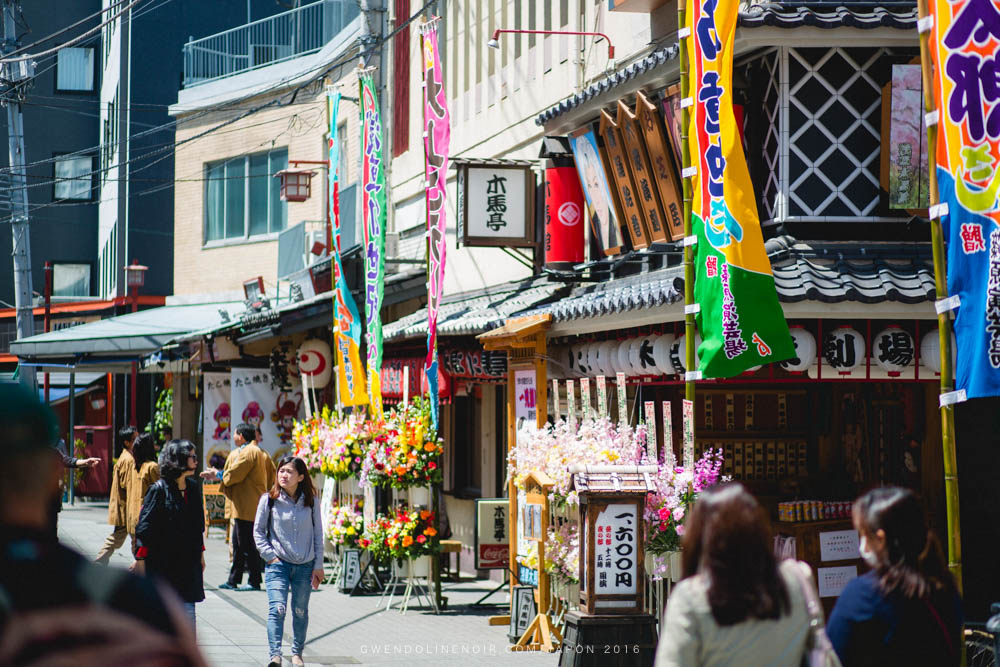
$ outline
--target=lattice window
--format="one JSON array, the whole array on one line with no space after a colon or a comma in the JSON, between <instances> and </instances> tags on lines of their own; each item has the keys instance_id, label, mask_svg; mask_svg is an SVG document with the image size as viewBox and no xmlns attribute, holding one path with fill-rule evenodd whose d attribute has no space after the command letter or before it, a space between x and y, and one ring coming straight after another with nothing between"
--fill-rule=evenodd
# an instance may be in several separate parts
<instances>
[{"instance_id":1,"label":"lattice window","mask_svg":"<svg viewBox=\"0 0 1000 667\"><path fill-rule=\"evenodd\" d=\"M894 55L884 48L784 48L782 52L783 68L782 77L786 81L787 115L783 136L788 148L785 177L780 179L788 210L775 216L787 219L829 219L878 220L891 213L880 206L879 170L880 164L880 128L882 87L888 79L887 68Z\"/></svg>"},{"instance_id":2,"label":"lattice window","mask_svg":"<svg viewBox=\"0 0 1000 667\"><path fill-rule=\"evenodd\" d=\"M747 83L742 93L745 97L744 110L745 114L744 147L757 201L761 223L771 223L777 216L778 199L780 195L780 167L779 162L781 138L780 128L781 90L779 78L780 63L779 50L775 48L750 60L736 69L736 80L744 79Z\"/></svg>"}]
</instances>

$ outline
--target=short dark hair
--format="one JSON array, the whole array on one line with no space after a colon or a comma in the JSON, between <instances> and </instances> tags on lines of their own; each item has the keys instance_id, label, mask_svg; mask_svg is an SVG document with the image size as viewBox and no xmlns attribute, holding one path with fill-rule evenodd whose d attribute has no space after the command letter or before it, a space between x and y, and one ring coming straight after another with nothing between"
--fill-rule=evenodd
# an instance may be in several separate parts
<instances>
[{"instance_id":1,"label":"short dark hair","mask_svg":"<svg viewBox=\"0 0 1000 667\"><path fill-rule=\"evenodd\" d=\"M136 469L142 466L145 462L155 460L154 440L152 434L147 432L143 432L136 437L133 446L133 456Z\"/></svg>"},{"instance_id":2,"label":"short dark hair","mask_svg":"<svg viewBox=\"0 0 1000 667\"><path fill-rule=\"evenodd\" d=\"M241 423L235 427L235 432L237 433L247 442L254 441L256 436L256 429L254 426L247 423Z\"/></svg>"},{"instance_id":3,"label":"short dark hair","mask_svg":"<svg viewBox=\"0 0 1000 667\"><path fill-rule=\"evenodd\" d=\"M184 439L175 439L167 442L160 453L159 464L161 476L166 479L172 481L177 479L188 470L187 462L190 455L196 451L193 443Z\"/></svg>"},{"instance_id":4,"label":"short dark hair","mask_svg":"<svg viewBox=\"0 0 1000 667\"><path fill-rule=\"evenodd\" d=\"M133 426L129 425L121 428L118 433L122 443L127 442L132 442L136 437L137 433L137 429Z\"/></svg>"},{"instance_id":5,"label":"short dark hair","mask_svg":"<svg viewBox=\"0 0 1000 667\"><path fill-rule=\"evenodd\" d=\"M708 600L713 617L720 626L732 626L749 618L776 619L790 610L789 595L778 568L778 563L772 548L769 521L756 499L740 484L733 483L716 486L703 492L685 521L685 533L682 544L682 564L685 577L701 572L706 575L708 582Z\"/></svg>"}]
</instances>

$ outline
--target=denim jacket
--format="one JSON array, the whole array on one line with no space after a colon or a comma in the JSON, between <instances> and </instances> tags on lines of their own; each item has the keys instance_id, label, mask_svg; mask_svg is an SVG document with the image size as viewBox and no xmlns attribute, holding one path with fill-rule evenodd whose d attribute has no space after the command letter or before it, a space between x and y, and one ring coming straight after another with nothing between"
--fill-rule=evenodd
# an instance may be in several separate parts
<instances>
[{"instance_id":1,"label":"denim jacket","mask_svg":"<svg viewBox=\"0 0 1000 667\"><path fill-rule=\"evenodd\" d=\"M254 540L261 557L268 563L275 558L297 565L313 562L313 570L321 570L323 566L324 538L320 510L320 499L314 495L312 507L305 507L303 495L295 501L282 490L269 511L269 495L265 493L259 500L254 526Z\"/></svg>"}]
</instances>

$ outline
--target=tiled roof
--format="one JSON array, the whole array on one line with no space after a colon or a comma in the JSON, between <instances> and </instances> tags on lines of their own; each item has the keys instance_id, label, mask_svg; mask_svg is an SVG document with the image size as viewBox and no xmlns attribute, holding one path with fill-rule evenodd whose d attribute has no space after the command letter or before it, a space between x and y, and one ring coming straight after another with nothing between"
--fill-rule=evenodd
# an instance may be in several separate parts
<instances>
[{"instance_id":1,"label":"tiled roof","mask_svg":"<svg viewBox=\"0 0 1000 667\"><path fill-rule=\"evenodd\" d=\"M475 335L504 324L509 317L565 295L571 289L566 284L549 282L544 279L511 282L473 293L461 294L444 299L439 311L438 322L438 335ZM427 335L427 311L424 307L418 311L384 326L383 332L384 340L388 342Z\"/></svg>"},{"instance_id":2,"label":"tiled roof","mask_svg":"<svg viewBox=\"0 0 1000 667\"><path fill-rule=\"evenodd\" d=\"M831 29L841 27L868 29L883 27L898 29L915 29L918 17L915 5L889 7L864 5L864 9L841 5L832 5L829 10L819 10L814 7L790 7L777 3L753 4L739 13L739 26L745 28L772 26L784 28L815 27ZM583 91L565 99L536 116L535 123L540 126L598 96L615 88L638 75L654 69L679 56L679 47L676 43L656 50L619 71L609 75L590 85Z\"/></svg>"},{"instance_id":3,"label":"tiled roof","mask_svg":"<svg viewBox=\"0 0 1000 667\"><path fill-rule=\"evenodd\" d=\"M683 270L680 266L603 282L587 284L577 287L567 296L559 301L536 308L532 313L552 313L554 322L621 313L675 303L683 300Z\"/></svg>"}]
</instances>

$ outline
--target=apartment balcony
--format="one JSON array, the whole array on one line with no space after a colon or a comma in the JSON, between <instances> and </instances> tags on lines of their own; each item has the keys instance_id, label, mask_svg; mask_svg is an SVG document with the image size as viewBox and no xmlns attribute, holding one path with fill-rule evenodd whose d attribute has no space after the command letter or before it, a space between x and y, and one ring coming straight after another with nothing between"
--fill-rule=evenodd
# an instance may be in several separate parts
<instances>
[{"instance_id":1,"label":"apartment balcony","mask_svg":"<svg viewBox=\"0 0 1000 667\"><path fill-rule=\"evenodd\" d=\"M356 0L318 0L310 4L213 35L186 43L183 48L184 60L184 72L183 87L187 88L289 60L317 52L358 16L360 10Z\"/></svg>"}]
</instances>

